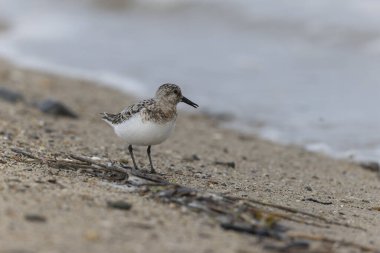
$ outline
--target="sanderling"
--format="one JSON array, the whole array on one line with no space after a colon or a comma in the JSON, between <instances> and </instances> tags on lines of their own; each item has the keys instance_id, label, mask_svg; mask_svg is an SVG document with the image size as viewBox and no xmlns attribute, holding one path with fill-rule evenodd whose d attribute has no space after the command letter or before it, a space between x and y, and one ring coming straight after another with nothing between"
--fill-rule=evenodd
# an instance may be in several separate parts
<instances>
[{"instance_id":1,"label":"sanderling","mask_svg":"<svg viewBox=\"0 0 380 253\"><path fill-rule=\"evenodd\" d=\"M102 113L102 119L112 126L117 136L123 139L129 144L128 149L133 161L134 168L139 169L134 158L132 145L144 146L148 146L147 151L152 173L155 172L151 157L151 146L159 144L166 140L170 135L175 126L175 124L177 113L176 107L179 102L183 102L197 109L197 104L191 101L182 95L180 87L174 84L163 84L158 89L154 98L141 101L135 104L129 106L119 113L115 114L107 113Z\"/></svg>"}]
</instances>

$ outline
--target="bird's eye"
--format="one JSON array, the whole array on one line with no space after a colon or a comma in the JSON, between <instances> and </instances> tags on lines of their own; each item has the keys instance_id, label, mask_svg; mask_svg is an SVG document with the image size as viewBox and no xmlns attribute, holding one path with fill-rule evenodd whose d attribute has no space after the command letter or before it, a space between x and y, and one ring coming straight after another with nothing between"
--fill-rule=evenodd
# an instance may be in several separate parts
<instances>
[{"instance_id":1,"label":"bird's eye","mask_svg":"<svg viewBox=\"0 0 380 253\"><path fill-rule=\"evenodd\" d=\"M178 90L174 90L174 94L178 95L179 94Z\"/></svg>"}]
</instances>

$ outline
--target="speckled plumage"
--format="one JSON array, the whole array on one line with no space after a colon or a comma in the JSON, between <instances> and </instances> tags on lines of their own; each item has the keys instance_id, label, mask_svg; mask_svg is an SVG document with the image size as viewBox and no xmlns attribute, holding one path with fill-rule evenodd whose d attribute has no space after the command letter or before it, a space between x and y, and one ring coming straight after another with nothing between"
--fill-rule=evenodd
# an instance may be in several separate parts
<instances>
[{"instance_id":1,"label":"speckled plumage","mask_svg":"<svg viewBox=\"0 0 380 253\"><path fill-rule=\"evenodd\" d=\"M119 113L115 114L108 113L104 113L102 118L107 121L114 125L123 123L124 121L128 120L133 116L139 113L144 121L152 121L156 123L162 124L167 122L175 118L177 114L175 105L166 105L159 102L155 98L144 100L129 106Z\"/></svg>"},{"instance_id":2,"label":"speckled plumage","mask_svg":"<svg viewBox=\"0 0 380 253\"><path fill-rule=\"evenodd\" d=\"M152 121L156 123L163 124L174 119L177 114L176 105L180 102L182 98L182 94L180 89L177 85L173 84L164 84L157 90L155 98L144 100L129 106L119 113L115 114L107 113L103 113L103 119L108 122L114 125L119 124L129 119L134 115L139 113L144 121Z\"/></svg>"},{"instance_id":3,"label":"speckled plumage","mask_svg":"<svg viewBox=\"0 0 380 253\"><path fill-rule=\"evenodd\" d=\"M169 137L174 128L177 115L177 111L176 107L179 102L184 102L196 108L199 106L182 95L181 90L176 84L164 84L159 87L154 98L141 101L129 106L119 113L115 114L109 113L103 113L101 118L114 128L115 133L129 144L129 150L131 154L135 168L138 168L134 160L132 145L148 146L148 155L150 159L151 170L154 171L150 156L150 149L151 145L156 145L161 143Z\"/></svg>"}]
</instances>

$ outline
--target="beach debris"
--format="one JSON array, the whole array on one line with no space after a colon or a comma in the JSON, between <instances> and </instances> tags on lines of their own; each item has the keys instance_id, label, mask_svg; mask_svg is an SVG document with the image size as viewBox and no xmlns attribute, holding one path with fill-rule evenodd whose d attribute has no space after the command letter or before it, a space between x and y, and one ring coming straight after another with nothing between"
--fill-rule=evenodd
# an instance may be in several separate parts
<instances>
[{"instance_id":1,"label":"beach debris","mask_svg":"<svg viewBox=\"0 0 380 253\"><path fill-rule=\"evenodd\" d=\"M283 229L278 229L277 231L273 229L269 229L262 226L259 226L245 223L245 222L240 223L238 222L225 222L220 224L223 229L228 230L233 230L242 233L246 233L256 235L260 237L268 237L281 238L281 234L283 233Z\"/></svg>"},{"instance_id":2,"label":"beach debris","mask_svg":"<svg viewBox=\"0 0 380 253\"><path fill-rule=\"evenodd\" d=\"M305 240L295 240L283 246L267 245L264 246L264 249L275 251L278 251L284 253L292 253L299 252L297 253L305 252L309 252L310 246L310 242L309 242Z\"/></svg>"},{"instance_id":3,"label":"beach debris","mask_svg":"<svg viewBox=\"0 0 380 253\"><path fill-rule=\"evenodd\" d=\"M0 135L2 135L2 137L4 140L11 141L13 140L13 134L9 132L5 131L0 131Z\"/></svg>"},{"instance_id":4,"label":"beach debris","mask_svg":"<svg viewBox=\"0 0 380 253\"><path fill-rule=\"evenodd\" d=\"M55 178L51 178L46 181L52 184L56 184L57 183L57 179Z\"/></svg>"},{"instance_id":5,"label":"beach debris","mask_svg":"<svg viewBox=\"0 0 380 253\"><path fill-rule=\"evenodd\" d=\"M89 241L97 241L101 238L100 237L99 233L95 230L89 229L91 230L87 230L84 234L84 238Z\"/></svg>"},{"instance_id":6,"label":"beach debris","mask_svg":"<svg viewBox=\"0 0 380 253\"><path fill-rule=\"evenodd\" d=\"M380 174L380 164L377 162L360 162L359 165L364 169L368 170L372 172L376 172Z\"/></svg>"},{"instance_id":7,"label":"beach debris","mask_svg":"<svg viewBox=\"0 0 380 253\"><path fill-rule=\"evenodd\" d=\"M288 235L292 239L299 240L312 241L324 243L327 246L338 245L341 247L355 248L356 249L364 252L368 252L379 253L379 250L372 247L359 244L356 243L351 241L341 240L336 240L325 236L317 235L310 235L300 232L293 232ZM334 251L330 250L328 252L332 252ZM324 250L323 253L327 251Z\"/></svg>"},{"instance_id":8,"label":"beach debris","mask_svg":"<svg viewBox=\"0 0 380 253\"><path fill-rule=\"evenodd\" d=\"M11 90L3 87L0 87L0 98L8 102L15 103L19 101L22 101L24 98L22 94Z\"/></svg>"},{"instance_id":9,"label":"beach debris","mask_svg":"<svg viewBox=\"0 0 380 253\"><path fill-rule=\"evenodd\" d=\"M149 230L154 228L155 227L151 224L138 222L129 222L127 226L130 227L137 228L145 230Z\"/></svg>"},{"instance_id":10,"label":"beach debris","mask_svg":"<svg viewBox=\"0 0 380 253\"><path fill-rule=\"evenodd\" d=\"M47 181L47 183L55 185L62 189L66 188L63 184L59 183L57 179L55 178L51 178L47 179L46 183ZM44 181L43 183L45 183Z\"/></svg>"},{"instance_id":11,"label":"beach debris","mask_svg":"<svg viewBox=\"0 0 380 253\"><path fill-rule=\"evenodd\" d=\"M312 197L303 199L303 201L308 201L324 205L330 205L334 203L330 201L321 201L314 198L310 198Z\"/></svg>"},{"instance_id":12,"label":"beach debris","mask_svg":"<svg viewBox=\"0 0 380 253\"><path fill-rule=\"evenodd\" d=\"M188 156L183 157L183 158L182 160L186 162L200 161L201 160L200 157L196 154L192 154L194 155Z\"/></svg>"},{"instance_id":13,"label":"beach debris","mask_svg":"<svg viewBox=\"0 0 380 253\"><path fill-rule=\"evenodd\" d=\"M285 252L294 252L301 248L308 248L307 243L318 242L326 246L335 245L370 252L378 252L376 249L366 246L338 239L330 238L316 234L311 235L304 232L294 233L291 228L283 225L281 220L287 220L297 223L320 228L327 228L333 225L344 227L348 229L366 231L361 227L328 219L322 216L285 206L269 203L255 199L235 197L214 193L201 191L196 189L168 182L158 174L153 175L141 170L137 171L130 167L108 159L95 160L87 157L70 154L64 155L61 159L55 154L44 154L44 156L37 155L19 148L11 148L16 155L12 157L15 161L29 164L33 162L43 164L55 169L76 171L122 184L132 186L139 194L166 204L171 208L178 208L205 215L218 224L222 229L249 234L263 238L273 239L281 245ZM127 210L131 208L127 202L109 201L107 207ZM296 242L301 240L305 242Z\"/></svg>"},{"instance_id":14,"label":"beach debris","mask_svg":"<svg viewBox=\"0 0 380 253\"><path fill-rule=\"evenodd\" d=\"M49 99L47 99L37 103L37 108L44 113L53 115L58 116L60 116L72 118L78 118L78 115L75 113L64 104L61 102L55 100Z\"/></svg>"},{"instance_id":15,"label":"beach debris","mask_svg":"<svg viewBox=\"0 0 380 253\"><path fill-rule=\"evenodd\" d=\"M118 201L107 201L107 205L110 209L111 208L122 210L129 210L133 207L132 206L130 203L120 200Z\"/></svg>"},{"instance_id":16,"label":"beach debris","mask_svg":"<svg viewBox=\"0 0 380 253\"><path fill-rule=\"evenodd\" d=\"M42 223L47 221L45 220L47 220L45 216L38 214L25 214L24 219L25 217L25 220L32 222L38 222Z\"/></svg>"},{"instance_id":17,"label":"beach debris","mask_svg":"<svg viewBox=\"0 0 380 253\"><path fill-rule=\"evenodd\" d=\"M312 188L309 186L307 186L304 188L308 191L312 191Z\"/></svg>"},{"instance_id":18,"label":"beach debris","mask_svg":"<svg viewBox=\"0 0 380 253\"><path fill-rule=\"evenodd\" d=\"M236 166L236 165L234 161L227 162L219 161L215 161L214 164L217 165L225 166L231 168L235 168Z\"/></svg>"}]
</instances>

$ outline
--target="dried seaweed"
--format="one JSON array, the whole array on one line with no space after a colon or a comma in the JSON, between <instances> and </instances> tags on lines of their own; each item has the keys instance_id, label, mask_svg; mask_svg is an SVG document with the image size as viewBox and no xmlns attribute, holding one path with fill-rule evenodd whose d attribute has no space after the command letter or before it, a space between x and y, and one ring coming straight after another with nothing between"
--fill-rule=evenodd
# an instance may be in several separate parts
<instances>
[{"instance_id":1,"label":"dried seaweed","mask_svg":"<svg viewBox=\"0 0 380 253\"><path fill-rule=\"evenodd\" d=\"M309 235L302 233L293 233L289 235L289 237L295 239L299 239L315 241L319 241L324 243L333 244L337 244L342 247L350 247L355 248L364 252L376 252L376 253L380 252L380 250L370 247L362 245L357 244L349 241L343 240L337 240L323 236L317 235Z\"/></svg>"},{"instance_id":2,"label":"dried seaweed","mask_svg":"<svg viewBox=\"0 0 380 253\"><path fill-rule=\"evenodd\" d=\"M313 226L320 228L327 228L332 225L341 226L351 229L365 230L361 228L342 223L336 222L314 214L288 207L275 204L267 203L254 199L232 197L213 193L199 191L195 189L168 182L159 175L150 174L144 171L139 171L118 162L106 160L97 160L82 156L74 155L66 155L59 159L54 155L37 156L24 150L17 148L10 149L18 155L14 159L19 162L29 163L32 162L42 164L61 170L73 170L122 184L135 186L137 190L149 197L164 203L174 204L180 207L184 207L191 211L205 214L214 220L224 229L242 233L251 234L259 237L271 238L280 242L286 248L297 240L301 239L310 242L317 242L328 245L333 244L349 248L354 248L362 251L371 252L378 252L377 250L369 247L353 243L320 236L313 235L290 233L291 228L283 225L281 221L286 220L306 225Z\"/></svg>"},{"instance_id":3,"label":"dried seaweed","mask_svg":"<svg viewBox=\"0 0 380 253\"><path fill-rule=\"evenodd\" d=\"M308 201L324 205L332 205L333 203L334 202L328 201L323 201L313 198L305 198L304 201Z\"/></svg>"}]
</instances>

